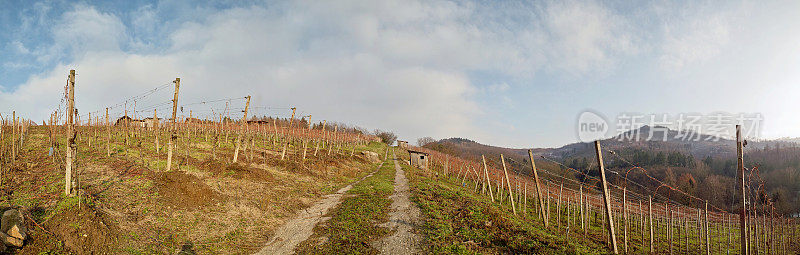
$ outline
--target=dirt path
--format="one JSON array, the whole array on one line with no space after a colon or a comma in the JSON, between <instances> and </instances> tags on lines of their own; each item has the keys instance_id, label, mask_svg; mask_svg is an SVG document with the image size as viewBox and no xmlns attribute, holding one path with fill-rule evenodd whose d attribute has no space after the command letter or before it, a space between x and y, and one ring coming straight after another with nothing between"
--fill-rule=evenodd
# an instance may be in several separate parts
<instances>
[{"instance_id":1,"label":"dirt path","mask_svg":"<svg viewBox=\"0 0 800 255\"><path fill-rule=\"evenodd\" d=\"M301 211L297 215L290 219L282 226L276 230L275 234L257 254L293 254L296 246L310 237L313 233L313 229L318 223L326 221L331 217L323 217L331 209L339 205L344 194L352 188L356 184L373 175L383 164L382 162L375 171L350 184L334 193L324 196L323 199L317 202L310 207Z\"/></svg>"},{"instance_id":2,"label":"dirt path","mask_svg":"<svg viewBox=\"0 0 800 255\"><path fill-rule=\"evenodd\" d=\"M420 238L414 232L415 225L419 222L420 212L418 207L410 201L410 190L408 182L402 169L398 164L396 156L394 162L396 171L394 195L390 196L392 200L391 208L392 210L389 214L389 221L381 225L396 231L389 236L377 242L377 247L381 254L416 254L421 252L420 247Z\"/></svg>"}]
</instances>

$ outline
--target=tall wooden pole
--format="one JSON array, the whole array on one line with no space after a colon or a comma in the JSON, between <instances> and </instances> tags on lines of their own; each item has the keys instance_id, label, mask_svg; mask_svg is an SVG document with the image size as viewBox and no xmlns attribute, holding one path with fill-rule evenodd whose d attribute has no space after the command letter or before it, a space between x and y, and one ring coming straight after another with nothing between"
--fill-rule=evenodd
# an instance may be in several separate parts
<instances>
[{"instance_id":1,"label":"tall wooden pole","mask_svg":"<svg viewBox=\"0 0 800 255\"><path fill-rule=\"evenodd\" d=\"M110 127L109 116L108 112L108 108L106 108L105 118L107 135L107 157L110 157L110 142L111 138Z\"/></svg>"},{"instance_id":2,"label":"tall wooden pole","mask_svg":"<svg viewBox=\"0 0 800 255\"><path fill-rule=\"evenodd\" d=\"M706 254L709 255L711 254L710 236L709 229L708 208L708 201L705 201L704 220L704 224L705 234Z\"/></svg>"},{"instance_id":3,"label":"tall wooden pole","mask_svg":"<svg viewBox=\"0 0 800 255\"><path fill-rule=\"evenodd\" d=\"M654 253L654 234L653 219L652 200L652 196L648 196L648 210L649 218L648 222L649 226L649 249L651 253Z\"/></svg>"},{"instance_id":4,"label":"tall wooden pole","mask_svg":"<svg viewBox=\"0 0 800 255\"><path fill-rule=\"evenodd\" d=\"M492 202L494 202L493 192L491 186L491 181L488 174L488 169L486 163L485 157L483 154L482 157L484 172L490 196Z\"/></svg>"},{"instance_id":5,"label":"tall wooden pole","mask_svg":"<svg viewBox=\"0 0 800 255\"><path fill-rule=\"evenodd\" d=\"M73 151L75 147L75 139L76 133L74 129L74 96L75 74L75 70L70 70L68 86L68 96L67 119L67 141L65 169L65 195L73 196L71 183L72 185Z\"/></svg>"},{"instance_id":6,"label":"tall wooden pole","mask_svg":"<svg viewBox=\"0 0 800 255\"><path fill-rule=\"evenodd\" d=\"M240 126L241 124L240 132L237 137L236 143L235 154L234 152L233 162L236 163L238 159L238 154L240 149L241 143L241 136L243 131L244 133L247 120L247 118L251 96L248 95L246 98L246 104L243 117Z\"/></svg>"},{"instance_id":7,"label":"tall wooden pole","mask_svg":"<svg viewBox=\"0 0 800 255\"><path fill-rule=\"evenodd\" d=\"M291 129L295 115L296 109L296 107L292 107L291 110L292 110L292 114L290 119L289 128Z\"/></svg>"},{"instance_id":8,"label":"tall wooden pole","mask_svg":"<svg viewBox=\"0 0 800 255\"><path fill-rule=\"evenodd\" d=\"M506 183L508 188L510 201L512 206L513 213L516 215L515 203L514 202L512 190L510 183L504 160L504 157L501 153L501 160L503 168L505 175Z\"/></svg>"},{"instance_id":9,"label":"tall wooden pole","mask_svg":"<svg viewBox=\"0 0 800 255\"><path fill-rule=\"evenodd\" d=\"M628 217L627 212L627 206L626 191L626 187L623 187L623 209L622 207L623 212L624 238L624 249L625 253L628 253L628 226L627 221Z\"/></svg>"},{"instance_id":10,"label":"tall wooden pole","mask_svg":"<svg viewBox=\"0 0 800 255\"><path fill-rule=\"evenodd\" d=\"M532 152L529 148L528 152L533 174L534 176L534 181L537 194L537 198L539 206L539 213L544 222L546 228L548 227L549 223L549 222L546 218L545 209L539 180L538 176L538 172L535 164Z\"/></svg>"},{"instance_id":11,"label":"tall wooden pole","mask_svg":"<svg viewBox=\"0 0 800 255\"><path fill-rule=\"evenodd\" d=\"M315 158L316 157L320 146L320 142L324 141L325 137L325 134L326 120L323 120L321 135L321 137L317 142L314 153ZM388 156L388 151L387 152L387 158ZM386 146L390 146L392 145L388 145ZM388 148L386 149L388 150Z\"/></svg>"},{"instance_id":12,"label":"tall wooden pole","mask_svg":"<svg viewBox=\"0 0 800 255\"><path fill-rule=\"evenodd\" d=\"M171 169L173 150L174 143L176 142L177 136L175 129L176 122L177 116L176 117L177 111L178 96L180 84L180 78L176 78L173 82L175 84L174 93L173 103L173 107L170 131L171 129L171 136L168 142L168 151L167 164L166 171L170 171Z\"/></svg>"},{"instance_id":13,"label":"tall wooden pole","mask_svg":"<svg viewBox=\"0 0 800 255\"><path fill-rule=\"evenodd\" d=\"M155 139L155 148L156 154L159 154L160 150L159 131L159 123L160 125L157 115L157 109L154 109L153 122L154 133Z\"/></svg>"},{"instance_id":14,"label":"tall wooden pole","mask_svg":"<svg viewBox=\"0 0 800 255\"><path fill-rule=\"evenodd\" d=\"M736 124L736 135L737 157L738 173L740 180L739 182L741 190L741 205L742 207L740 211L740 241L741 249L740 254L749 255L748 248L747 223L746 220L746 194L745 179L743 161L743 139L741 136L741 126Z\"/></svg>"},{"instance_id":15,"label":"tall wooden pole","mask_svg":"<svg viewBox=\"0 0 800 255\"><path fill-rule=\"evenodd\" d=\"M611 242L613 249L614 254L618 254L618 249L615 237L615 231L611 207L610 195L608 190L608 186L605 173L604 166L601 149L599 141L595 141L595 145L597 158L598 167L601 174L601 178L603 191L603 195L605 210L607 217L607 223L606 225L611 238Z\"/></svg>"},{"instance_id":16,"label":"tall wooden pole","mask_svg":"<svg viewBox=\"0 0 800 255\"><path fill-rule=\"evenodd\" d=\"M16 116L15 111L12 111L11 128L12 131L11 136L11 161L13 165L15 163L16 155L16 144L15 140L17 127L16 128L17 123L17 119Z\"/></svg>"}]
</instances>

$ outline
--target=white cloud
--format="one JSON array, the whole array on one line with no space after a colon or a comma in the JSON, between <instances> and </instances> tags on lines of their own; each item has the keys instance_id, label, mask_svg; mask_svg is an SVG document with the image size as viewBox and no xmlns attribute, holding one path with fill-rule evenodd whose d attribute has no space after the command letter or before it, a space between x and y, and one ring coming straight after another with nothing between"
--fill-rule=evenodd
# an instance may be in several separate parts
<instances>
[{"instance_id":1,"label":"white cloud","mask_svg":"<svg viewBox=\"0 0 800 255\"><path fill-rule=\"evenodd\" d=\"M182 81L181 104L203 100L251 95L255 106L295 106L318 120L325 119L342 121L373 128L396 130L406 139L424 136L446 137L455 136L496 139L495 135L482 129L478 122L484 114L474 99L477 89L468 76L469 71L484 71L519 77L531 77L543 69L579 75L612 69L615 64L614 55L631 51L633 38L626 29L627 21L597 2L547 2L524 7L519 14L527 16L522 23L513 18L492 20L483 17L484 7L468 2L433 1L367 1L346 4L341 2L283 3L268 7L256 6L223 10L211 13L202 18L175 25L173 29L165 33L154 27L158 7L147 6L133 10L136 17L128 28L115 14L99 11L91 6L80 5L65 13L52 29L55 45L35 51L41 62L55 59L63 52L73 55L70 63L57 65L48 71L34 76L14 91L0 92L0 107L19 110L35 118L45 118L60 99L68 69L78 69L76 101L81 112L94 111L180 77ZM150 37L154 34L168 34L166 47L154 54L149 49L152 45L139 37ZM491 88L503 92L510 88L506 83L499 83ZM139 108L159 102L137 102ZM200 107L192 109L199 114L205 110ZM256 114L272 114L276 112L256 112ZM513 105L506 96L506 105Z\"/></svg>"},{"instance_id":2,"label":"white cloud","mask_svg":"<svg viewBox=\"0 0 800 255\"><path fill-rule=\"evenodd\" d=\"M546 7L546 25L550 34L553 38L551 44L554 48L549 51L551 63L558 69L573 73L581 73L596 69L608 69L614 65L619 55L633 55L637 50L634 44L630 26L624 18L598 3L590 1L586 2L567 1L554 3Z\"/></svg>"},{"instance_id":3,"label":"white cloud","mask_svg":"<svg viewBox=\"0 0 800 255\"><path fill-rule=\"evenodd\" d=\"M24 46L24 44L19 41L13 41L11 44L11 45L17 52L17 53L25 55L26 54L30 54L30 50Z\"/></svg>"},{"instance_id":4,"label":"white cloud","mask_svg":"<svg viewBox=\"0 0 800 255\"><path fill-rule=\"evenodd\" d=\"M127 41L126 31L126 27L118 17L109 13L101 13L91 6L80 5L71 11L64 13L61 19L53 29L53 37L58 45L63 45L74 51L74 54L80 55L89 51L118 51L122 43Z\"/></svg>"},{"instance_id":5,"label":"white cloud","mask_svg":"<svg viewBox=\"0 0 800 255\"><path fill-rule=\"evenodd\" d=\"M672 24L666 24L664 28L664 41L661 47L662 54L660 58L661 64L666 68L672 70L678 70L687 65L703 62L719 54L728 43L729 41L731 30L729 22L725 16L721 15L715 15L705 16L699 17L694 17L689 20Z\"/></svg>"}]
</instances>

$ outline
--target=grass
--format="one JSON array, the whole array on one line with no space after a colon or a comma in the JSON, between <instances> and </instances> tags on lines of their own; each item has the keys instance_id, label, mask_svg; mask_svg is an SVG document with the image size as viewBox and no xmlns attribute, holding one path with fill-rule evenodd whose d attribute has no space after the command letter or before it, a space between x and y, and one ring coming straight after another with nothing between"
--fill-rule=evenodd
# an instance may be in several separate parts
<instances>
[{"instance_id":1,"label":"grass","mask_svg":"<svg viewBox=\"0 0 800 255\"><path fill-rule=\"evenodd\" d=\"M434 179L432 173L401 164L411 182L412 200L419 206L424 219L420 230L426 241L425 252L433 254L610 254L609 250L601 243L580 239L571 239L562 233L546 229L537 221L514 215L509 208L490 202L489 197L472 192L472 185L462 186L447 179Z\"/></svg>"},{"instance_id":2,"label":"grass","mask_svg":"<svg viewBox=\"0 0 800 255\"><path fill-rule=\"evenodd\" d=\"M315 234L298 247L298 253L303 254L377 254L378 252L371 243L382 238L389 233L387 228L379 226L379 223L387 221L391 202L388 198L394 190L393 180L395 172L391 161L386 161L374 175L355 185L346 195L342 202L336 209L329 213L331 219L315 228Z\"/></svg>"}]
</instances>

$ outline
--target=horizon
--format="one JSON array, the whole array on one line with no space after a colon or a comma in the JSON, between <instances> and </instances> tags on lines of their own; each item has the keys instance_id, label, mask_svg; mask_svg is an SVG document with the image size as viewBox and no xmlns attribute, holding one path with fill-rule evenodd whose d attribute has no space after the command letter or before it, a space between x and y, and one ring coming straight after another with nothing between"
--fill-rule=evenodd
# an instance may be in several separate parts
<instances>
[{"instance_id":1,"label":"horizon","mask_svg":"<svg viewBox=\"0 0 800 255\"><path fill-rule=\"evenodd\" d=\"M227 98L230 105L189 105L183 115L207 116L243 107L238 98L253 95L254 114L285 118L292 114L288 109L296 106L298 117L310 115L313 122L336 121L366 128L393 131L402 139L412 142L421 137L465 137L481 143L510 148L552 148L580 141L576 121L583 112L592 111L608 120L607 133L620 128L614 118L631 112L647 116L697 114L708 117L719 112L760 116L760 122L753 139L774 139L800 137L800 120L790 113L800 106L792 95L800 93L800 35L795 28L800 27L800 1L739 1L629 3L599 1L535 2L424 1L336 2L312 4L288 1L256 1L199 3L190 1L83 2L75 4L64 1L12 1L0 13L0 26L7 32L0 36L0 111L4 116L12 111L38 122L57 108L68 69L77 70L76 103L82 113L99 111L91 106L108 106L182 78L181 105ZM113 109L118 116L123 108L158 106L167 96L157 93L151 98Z\"/></svg>"}]
</instances>

